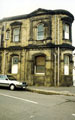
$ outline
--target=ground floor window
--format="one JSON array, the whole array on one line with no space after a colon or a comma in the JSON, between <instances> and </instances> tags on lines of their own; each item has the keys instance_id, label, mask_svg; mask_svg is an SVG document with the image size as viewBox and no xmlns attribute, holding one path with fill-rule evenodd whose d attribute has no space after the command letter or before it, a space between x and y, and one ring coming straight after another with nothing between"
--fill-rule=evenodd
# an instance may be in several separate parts
<instances>
[{"instance_id":1,"label":"ground floor window","mask_svg":"<svg viewBox=\"0 0 75 120\"><path fill-rule=\"evenodd\" d=\"M18 72L18 56L14 56L13 58L12 56L12 71L11 69L12 74L17 74Z\"/></svg>"},{"instance_id":2,"label":"ground floor window","mask_svg":"<svg viewBox=\"0 0 75 120\"><path fill-rule=\"evenodd\" d=\"M43 56L38 56L36 57L35 58L35 73L41 74L39 73L45 73L45 57Z\"/></svg>"},{"instance_id":3,"label":"ground floor window","mask_svg":"<svg viewBox=\"0 0 75 120\"><path fill-rule=\"evenodd\" d=\"M68 55L64 55L64 75L69 75L69 56Z\"/></svg>"}]
</instances>

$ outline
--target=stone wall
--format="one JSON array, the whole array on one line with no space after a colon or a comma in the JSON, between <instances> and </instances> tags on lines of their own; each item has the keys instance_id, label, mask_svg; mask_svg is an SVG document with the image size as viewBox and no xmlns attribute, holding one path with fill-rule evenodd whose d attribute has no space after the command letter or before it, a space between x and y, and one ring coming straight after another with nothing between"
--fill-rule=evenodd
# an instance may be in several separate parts
<instances>
[{"instance_id":1,"label":"stone wall","mask_svg":"<svg viewBox=\"0 0 75 120\"><path fill-rule=\"evenodd\" d=\"M21 81L25 81L30 85L39 85L50 86L54 86L55 84L54 82L56 81L56 86L58 83L58 47L59 49L59 85L72 85L72 65L73 67L72 59L70 61L69 70L69 75L67 76L64 75L64 54L67 54L72 58L72 51L73 51L72 47L72 41L70 40L64 40L63 37L63 24L65 19L62 18L68 18L68 19L67 23L71 25L72 24L71 15L68 15L65 11L63 15L63 12L60 13L58 11L57 14L51 13L43 14L47 12L45 11L41 11L39 14L39 11L38 11L33 14L36 14L29 17L29 16L25 18L8 20L4 20L0 22L0 35L2 35L5 37L1 38L2 40L2 48L0 49L2 58L0 65L0 74L10 74L14 76L17 80ZM40 55L45 55L45 74L35 74L34 69L34 64L35 56ZM18 66L18 73L16 74L11 74L12 59L12 55L18 55L19 59ZM40 23L44 24L44 39L42 40L37 40L37 28ZM13 32L12 32L14 27L15 29L16 27L20 27L20 41L18 42L13 42L13 35L12 37ZM68 47L66 49L66 45L64 48L59 46L64 45L65 44L70 45L71 47L72 48ZM6 39L6 31L9 30L9 39ZM56 62L54 56L56 53ZM55 71L55 67L56 65L56 69ZM55 77L56 75L56 79L55 81ZM4 28L3 30L1 29ZM2 63L2 67L1 65Z\"/></svg>"}]
</instances>

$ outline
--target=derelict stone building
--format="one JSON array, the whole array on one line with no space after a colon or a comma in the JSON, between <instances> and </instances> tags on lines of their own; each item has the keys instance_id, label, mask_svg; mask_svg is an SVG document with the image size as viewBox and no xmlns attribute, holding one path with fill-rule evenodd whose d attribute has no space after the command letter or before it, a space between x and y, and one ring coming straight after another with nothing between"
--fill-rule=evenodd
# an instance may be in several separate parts
<instances>
[{"instance_id":1,"label":"derelict stone building","mask_svg":"<svg viewBox=\"0 0 75 120\"><path fill-rule=\"evenodd\" d=\"M29 85L33 85L52 86L65 86L72 85L72 76L73 78L72 69L73 64L72 55L72 50L73 52L74 48L72 45L72 23L74 19L73 15L69 12L65 10L50 10L42 9L38 9L33 12L29 14L12 17L5 18L1 20L0 21L0 74L10 74L14 76L17 80L22 81L26 81Z\"/></svg>"}]
</instances>

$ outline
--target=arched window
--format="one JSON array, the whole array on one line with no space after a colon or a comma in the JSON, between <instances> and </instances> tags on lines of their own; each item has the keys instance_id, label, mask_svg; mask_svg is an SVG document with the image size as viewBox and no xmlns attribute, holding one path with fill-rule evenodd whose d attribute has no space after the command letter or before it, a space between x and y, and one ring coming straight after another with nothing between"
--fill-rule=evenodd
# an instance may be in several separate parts
<instances>
[{"instance_id":1,"label":"arched window","mask_svg":"<svg viewBox=\"0 0 75 120\"><path fill-rule=\"evenodd\" d=\"M39 24L37 28L37 40L43 40L44 38L44 24Z\"/></svg>"},{"instance_id":2,"label":"arched window","mask_svg":"<svg viewBox=\"0 0 75 120\"><path fill-rule=\"evenodd\" d=\"M38 56L36 57L35 58L35 73L45 73L45 56Z\"/></svg>"}]
</instances>

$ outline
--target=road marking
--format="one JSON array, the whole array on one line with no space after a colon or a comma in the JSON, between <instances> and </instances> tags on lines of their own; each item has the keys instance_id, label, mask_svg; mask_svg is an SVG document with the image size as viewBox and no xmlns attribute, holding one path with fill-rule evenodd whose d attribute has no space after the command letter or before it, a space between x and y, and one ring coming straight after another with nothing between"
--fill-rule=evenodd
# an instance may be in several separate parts
<instances>
[{"instance_id":1,"label":"road marking","mask_svg":"<svg viewBox=\"0 0 75 120\"><path fill-rule=\"evenodd\" d=\"M74 116L75 118L75 114L71 114Z\"/></svg>"},{"instance_id":2,"label":"road marking","mask_svg":"<svg viewBox=\"0 0 75 120\"><path fill-rule=\"evenodd\" d=\"M17 99L22 101L29 102L34 104L38 104L38 102L32 101L30 100L17 97L8 95L1 93L0 94L0 95L11 98Z\"/></svg>"}]
</instances>

